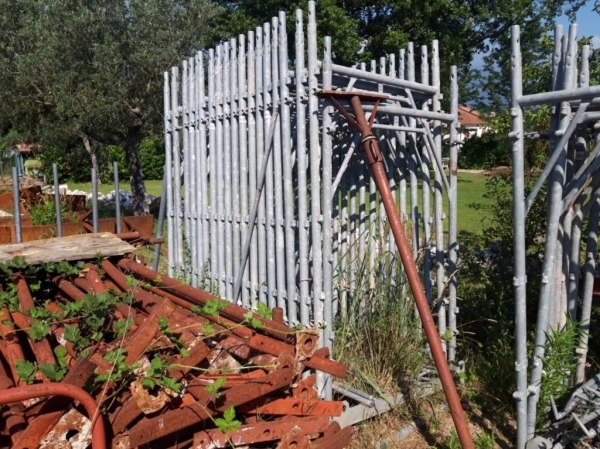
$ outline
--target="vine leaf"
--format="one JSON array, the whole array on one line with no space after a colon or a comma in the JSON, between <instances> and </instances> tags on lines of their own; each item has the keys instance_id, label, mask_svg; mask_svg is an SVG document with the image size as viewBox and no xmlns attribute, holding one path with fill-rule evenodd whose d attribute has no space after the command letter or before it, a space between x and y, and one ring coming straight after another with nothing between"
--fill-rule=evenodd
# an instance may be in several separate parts
<instances>
[{"instance_id":1,"label":"vine leaf","mask_svg":"<svg viewBox=\"0 0 600 449\"><path fill-rule=\"evenodd\" d=\"M240 427L241 423L239 420L235 420L235 410L232 405L225 410L222 418L215 419L215 423L218 429L223 432L230 431L235 431Z\"/></svg>"},{"instance_id":2,"label":"vine leaf","mask_svg":"<svg viewBox=\"0 0 600 449\"><path fill-rule=\"evenodd\" d=\"M78 342L80 338L80 332L79 328L73 325L67 324L65 324L64 329L64 339L74 344Z\"/></svg>"},{"instance_id":3,"label":"vine leaf","mask_svg":"<svg viewBox=\"0 0 600 449\"><path fill-rule=\"evenodd\" d=\"M221 397L219 392L221 388L222 388L226 381L226 377L218 377L212 384L205 386L206 387L203 389L217 398Z\"/></svg>"},{"instance_id":4,"label":"vine leaf","mask_svg":"<svg viewBox=\"0 0 600 449\"><path fill-rule=\"evenodd\" d=\"M272 309L269 308L265 303L259 302L258 301L257 308L257 313L265 318L270 319L272 319Z\"/></svg>"},{"instance_id":5,"label":"vine leaf","mask_svg":"<svg viewBox=\"0 0 600 449\"><path fill-rule=\"evenodd\" d=\"M35 341L42 340L45 336L50 334L51 330L50 326L46 323L42 321L37 321L32 323L30 328L28 332L29 336Z\"/></svg>"},{"instance_id":6,"label":"vine leaf","mask_svg":"<svg viewBox=\"0 0 600 449\"><path fill-rule=\"evenodd\" d=\"M32 384L35 379L36 368L34 364L26 360L16 360L15 364L16 366L16 372L19 377L28 384Z\"/></svg>"}]
</instances>

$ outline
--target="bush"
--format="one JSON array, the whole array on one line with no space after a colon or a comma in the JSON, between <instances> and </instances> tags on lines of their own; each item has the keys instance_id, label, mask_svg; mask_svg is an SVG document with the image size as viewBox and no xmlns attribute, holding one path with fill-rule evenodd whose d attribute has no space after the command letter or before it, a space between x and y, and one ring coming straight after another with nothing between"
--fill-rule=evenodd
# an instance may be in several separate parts
<instances>
[{"instance_id":1,"label":"bush","mask_svg":"<svg viewBox=\"0 0 600 449\"><path fill-rule=\"evenodd\" d=\"M510 165L510 160L511 156L510 149L510 144L506 137L493 132L484 133L481 137L474 136L465 141L460 151L458 162L459 168L472 169L487 169L499 166L505 166Z\"/></svg>"},{"instance_id":2,"label":"bush","mask_svg":"<svg viewBox=\"0 0 600 449\"><path fill-rule=\"evenodd\" d=\"M109 155L110 161L109 171L111 179L113 176L113 163L116 162L118 163L119 171L119 176L120 180L126 180L129 176L129 172L127 160L125 152L123 146L110 145L106 147L106 149Z\"/></svg>"},{"instance_id":3,"label":"bush","mask_svg":"<svg viewBox=\"0 0 600 449\"><path fill-rule=\"evenodd\" d=\"M46 176L49 181L53 180L52 164L56 162L58 169L59 181L63 182L70 180L77 182L89 182L91 175L91 163L89 154L83 148L79 147L72 148L68 150L54 147L45 147L41 152L39 158L42 163L42 168L41 173Z\"/></svg>"},{"instance_id":4,"label":"bush","mask_svg":"<svg viewBox=\"0 0 600 449\"><path fill-rule=\"evenodd\" d=\"M164 143L161 138L153 137L148 137L143 139L140 145L140 160L143 174L145 179L151 180L162 179L163 177L165 156L164 155Z\"/></svg>"},{"instance_id":5,"label":"bush","mask_svg":"<svg viewBox=\"0 0 600 449\"><path fill-rule=\"evenodd\" d=\"M491 219L483 224L484 228L481 235L462 235L458 278L459 282L459 297L465 301L460 313L463 348L469 353L468 374L485 393L480 399L485 402L494 397L494 403L486 406L511 406L514 387L514 365L506 362L514 360L514 312L512 202L511 175L499 173L489 177L484 196L491 200ZM538 255L542 251L545 232L545 190L542 191L527 218L526 226L527 268L528 278L527 289L529 326L533 326L537 313L537 298L539 294L539 280L543 262ZM530 188L537 177L527 174L526 189Z\"/></svg>"},{"instance_id":6,"label":"bush","mask_svg":"<svg viewBox=\"0 0 600 449\"><path fill-rule=\"evenodd\" d=\"M31 223L34 225L47 225L56 223L56 212L55 203L52 201L46 201L34 205L30 207L29 211L31 219ZM61 203L60 207L61 221L64 222L66 213L69 211L69 207L65 203Z\"/></svg>"},{"instance_id":7,"label":"bush","mask_svg":"<svg viewBox=\"0 0 600 449\"><path fill-rule=\"evenodd\" d=\"M42 151L39 158L42 164L41 174L46 176L48 180L52 180L52 164L57 163L60 183L70 180L76 182L89 182L91 178L91 162L90 155L81 147L77 146L69 149L62 149L54 147L45 147ZM162 179L164 167L164 144L161 139L154 137L147 137L140 143L140 160L143 174L145 179ZM125 181L129 179L129 169L126 155L123 146L109 145L97 149L97 155L99 174L99 179L103 182L112 182L113 176L113 162L118 162L120 180Z\"/></svg>"},{"instance_id":8,"label":"bush","mask_svg":"<svg viewBox=\"0 0 600 449\"><path fill-rule=\"evenodd\" d=\"M163 179L164 163L164 144L161 139L154 137L146 137L140 144L140 161L144 178L148 180ZM105 147L109 157L108 175L112 180L113 172L113 162L118 162L119 166L119 176L122 181L129 180L129 171L128 162L124 148L121 146L111 146Z\"/></svg>"}]
</instances>

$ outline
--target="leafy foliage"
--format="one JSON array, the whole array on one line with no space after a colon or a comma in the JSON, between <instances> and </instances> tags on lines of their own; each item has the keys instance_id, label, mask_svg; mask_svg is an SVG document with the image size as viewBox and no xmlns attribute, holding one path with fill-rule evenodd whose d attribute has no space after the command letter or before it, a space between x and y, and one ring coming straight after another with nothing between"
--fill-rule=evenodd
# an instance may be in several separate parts
<instances>
[{"instance_id":1,"label":"leafy foliage","mask_svg":"<svg viewBox=\"0 0 600 449\"><path fill-rule=\"evenodd\" d=\"M218 316L220 311L221 310L229 305L228 301L217 298L215 298L207 301L206 305L200 306L193 306L191 309L192 312L200 314L204 314L212 316Z\"/></svg>"},{"instance_id":2,"label":"leafy foliage","mask_svg":"<svg viewBox=\"0 0 600 449\"><path fill-rule=\"evenodd\" d=\"M31 339L35 341L42 340L45 336L49 335L51 331L50 326L46 323L42 321L36 321L32 323L30 328L28 332Z\"/></svg>"},{"instance_id":3,"label":"leafy foliage","mask_svg":"<svg viewBox=\"0 0 600 449\"><path fill-rule=\"evenodd\" d=\"M272 319L272 309L271 309L264 303L260 302L259 301L257 305L257 309L256 313L267 319Z\"/></svg>"},{"instance_id":4,"label":"leafy foliage","mask_svg":"<svg viewBox=\"0 0 600 449\"><path fill-rule=\"evenodd\" d=\"M169 326L167 317L161 316L158 321L159 328L163 335L171 341L176 349L177 349L182 356L186 356L188 354L188 350L186 349L183 341L177 336Z\"/></svg>"},{"instance_id":5,"label":"leafy foliage","mask_svg":"<svg viewBox=\"0 0 600 449\"><path fill-rule=\"evenodd\" d=\"M223 418L217 418L214 420L216 425L219 430L223 432L230 431L235 431L241 426L241 422L235 419L235 411L233 406L226 408L223 414Z\"/></svg>"},{"instance_id":6,"label":"leafy foliage","mask_svg":"<svg viewBox=\"0 0 600 449\"><path fill-rule=\"evenodd\" d=\"M215 1L227 11L216 19L212 38L213 42L219 42L225 37L235 37L246 32L271 21L272 17L277 15L278 10L287 11L287 28L293 33L295 21L295 9L300 8L307 10L307 2L303 0L271 0L259 2L248 0L233 2L222 0ZM335 52L335 60L342 62L352 62L356 61L356 55L361 46L361 38L358 32L359 21L351 15L342 3L336 0L321 0L316 3L317 12L316 16L320 42L318 43L319 49L323 46L322 38L327 35L332 37L332 47ZM294 55L292 38L288 42L291 46L289 55ZM305 13L304 23L306 23L307 18Z\"/></svg>"},{"instance_id":7,"label":"leafy foliage","mask_svg":"<svg viewBox=\"0 0 600 449\"><path fill-rule=\"evenodd\" d=\"M510 26L521 25L521 35L523 67L523 86L524 94L547 91L551 88L550 69L553 42L549 34L553 29L555 19L566 13L572 20L577 11L585 4L587 0L567 0L558 2L549 0L519 0L510 2L502 1L488 1L472 2L471 15L477 18L479 41L479 49L483 54L483 68L472 71L468 99L480 105L487 105L497 110L507 105L510 99ZM483 90L487 95L480 95Z\"/></svg>"},{"instance_id":8,"label":"leafy foliage","mask_svg":"<svg viewBox=\"0 0 600 449\"><path fill-rule=\"evenodd\" d=\"M461 168L470 169L488 169L500 166L505 166L509 165L510 153L505 137L494 132L483 133L482 137L473 136L465 141L461 148L460 152L459 163Z\"/></svg>"},{"instance_id":9,"label":"leafy foliage","mask_svg":"<svg viewBox=\"0 0 600 449\"><path fill-rule=\"evenodd\" d=\"M221 397L220 396L220 391L221 389L224 385L226 381L226 377L220 377L216 379L215 379L213 383L208 385L204 387L205 391L206 391L217 398Z\"/></svg>"},{"instance_id":10,"label":"leafy foliage","mask_svg":"<svg viewBox=\"0 0 600 449\"><path fill-rule=\"evenodd\" d=\"M67 323L64 327L64 333L63 335L66 341L70 342L74 344L79 344L80 337L81 337L80 333L80 329L76 326Z\"/></svg>"},{"instance_id":11,"label":"leafy foliage","mask_svg":"<svg viewBox=\"0 0 600 449\"><path fill-rule=\"evenodd\" d=\"M117 338L121 338L127 333L130 328L134 323L133 319L131 317L127 317L126 319L119 321L115 321L113 324L113 328L115 332Z\"/></svg>"},{"instance_id":12,"label":"leafy foliage","mask_svg":"<svg viewBox=\"0 0 600 449\"><path fill-rule=\"evenodd\" d=\"M59 181L64 182L69 180L75 182L89 182L91 177L90 168L90 154L81 146L76 141L72 143L65 143L55 142L44 147L39 156L39 158L42 163L41 174L46 176L48 179L52 179L53 174L52 169L52 164L56 162L58 170ZM103 147L99 145L95 152L97 162L99 177L100 181L108 181L112 174L112 167L113 155L110 150L110 146ZM127 170L127 164L122 164L123 161L118 161L123 168ZM46 138L40 137L39 140L45 142ZM65 152L65 146L69 148Z\"/></svg>"},{"instance_id":13,"label":"leafy foliage","mask_svg":"<svg viewBox=\"0 0 600 449\"><path fill-rule=\"evenodd\" d=\"M100 165L107 145L123 145L127 159L136 211L145 196L139 146L144 137L162 134L162 71L204 45L212 20L220 10L206 0L103 0L96 2L86 2L27 0L22 1L0 0L0 26L4 33L0 50L0 64L4 69L0 75L0 129L2 135L10 131L15 139L41 142L44 149L55 148L63 152L72 169L90 166L70 157L76 152L81 156L87 155L93 165Z\"/></svg>"},{"instance_id":14,"label":"leafy foliage","mask_svg":"<svg viewBox=\"0 0 600 449\"><path fill-rule=\"evenodd\" d=\"M16 372L19 377L28 384L32 384L35 379L36 369L35 365L31 362L26 360L16 360L15 364L16 368Z\"/></svg>"},{"instance_id":15,"label":"leafy foliage","mask_svg":"<svg viewBox=\"0 0 600 449\"><path fill-rule=\"evenodd\" d=\"M29 310L28 315L32 318L37 320L58 319L60 313L53 313L49 311L43 307L34 307ZM30 287L31 290L31 284Z\"/></svg>"},{"instance_id":16,"label":"leafy foliage","mask_svg":"<svg viewBox=\"0 0 600 449\"><path fill-rule=\"evenodd\" d=\"M95 378L96 382L112 382L122 378L131 373L135 369L139 367L139 365L135 364L130 365L126 363L126 350L122 348L117 348L107 352L103 358L112 364L113 369L103 374L98 374Z\"/></svg>"},{"instance_id":17,"label":"leafy foliage","mask_svg":"<svg viewBox=\"0 0 600 449\"><path fill-rule=\"evenodd\" d=\"M522 25L523 42L527 42L524 52L524 76L526 93L536 90L547 90L549 86L548 69L551 40L547 34L552 30L553 20L565 13L572 17L586 0L566 0L562 1L540 0L495 1L437 0L426 2L388 1L326 0L317 2L317 24L320 36L331 35L334 61L346 64L374 59L386 54L397 54L399 48L406 48L408 42L415 42L416 61L419 61L419 45L428 45L437 38L443 58L442 80L448 79L450 65L457 65L461 71L461 99L496 106L505 105L509 98L510 81L509 74L510 39L509 32L512 25ZM226 37L234 37L266 22L279 10L288 11L288 29L293 30L295 8L306 10L306 0L270 0L263 2L218 0L227 12L217 18L212 41L217 42ZM471 69L470 65L476 53L483 55L484 65L483 69ZM293 54L294 41L289 40L290 54Z\"/></svg>"},{"instance_id":18,"label":"leafy foliage","mask_svg":"<svg viewBox=\"0 0 600 449\"><path fill-rule=\"evenodd\" d=\"M469 169L488 169L500 166L510 166L512 162L511 157L511 143L508 137L511 127L511 118L508 109L489 120L490 131L479 137L474 136L466 140L460 150L459 159L459 167ZM546 107L525 110L524 124L527 131L543 134L548 132L550 125L550 109ZM525 167L532 169L544 164L548 147L547 141L540 139L527 139L524 145Z\"/></svg>"},{"instance_id":19,"label":"leafy foliage","mask_svg":"<svg viewBox=\"0 0 600 449\"><path fill-rule=\"evenodd\" d=\"M73 264L74 263L65 260L57 262L48 262L43 265L43 269L49 273L70 275L77 276L84 267L84 262L80 261Z\"/></svg>"},{"instance_id":20,"label":"leafy foliage","mask_svg":"<svg viewBox=\"0 0 600 449\"><path fill-rule=\"evenodd\" d=\"M50 201L46 201L34 205L30 207L29 212L31 219L31 223L34 225L43 225L52 224L56 223L56 208L54 202ZM69 210L67 205L61 202L60 209L61 221L64 221L65 215Z\"/></svg>"},{"instance_id":21,"label":"leafy foliage","mask_svg":"<svg viewBox=\"0 0 600 449\"><path fill-rule=\"evenodd\" d=\"M256 318L252 312L250 311L249 311L244 314L244 318L245 322L246 323L250 326L256 329L260 329L260 328L264 327L264 325L262 321Z\"/></svg>"},{"instance_id":22,"label":"leafy foliage","mask_svg":"<svg viewBox=\"0 0 600 449\"><path fill-rule=\"evenodd\" d=\"M158 385L172 390L177 393L180 393L181 389L181 384L177 382L174 378L168 375L168 369L172 367L167 364L158 356L154 356L150 363L150 365L145 376L141 381L144 386L149 389L153 389Z\"/></svg>"},{"instance_id":23,"label":"leafy foliage","mask_svg":"<svg viewBox=\"0 0 600 449\"><path fill-rule=\"evenodd\" d=\"M38 365L39 371L46 377L50 380L54 382L58 382L63 379L67 372L66 357L59 359L59 363L49 364L42 364ZM56 349L60 348L64 349L61 345Z\"/></svg>"},{"instance_id":24,"label":"leafy foliage","mask_svg":"<svg viewBox=\"0 0 600 449\"><path fill-rule=\"evenodd\" d=\"M7 307L11 312L20 310L20 306L19 301L17 295L16 287L13 283L9 283L4 290L0 291L0 307Z\"/></svg>"},{"instance_id":25,"label":"leafy foliage","mask_svg":"<svg viewBox=\"0 0 600 449\"><path fill-rule=\"evenodd\" d=\"M576 350L580 341L582 330L580 325L568 319L563 329L555 329L548 332L543 360L544 368L541 384L536 425L538 432L544 430L548 420L548 415L552 398L558 403L564 399L573 386L572 375L576 370L577 362Z\"/></svg>"},{"instance_id":26,"label":"leafy foliage","mask_svg":"<svg viewBox=\"0 0 600 449\"><path fill-rule=\"evenodd\" d=\"M72 326L68 328L69 338L65 334L65 339L72 342L76 348L84 348L90 345L92 341L100 341L103 337L106 324L111 311L116 303L123 300L107 291L96 295L86 294L81 300L66 303L62 306L64 319L73 318L78 319L79 327ZM66 328L64 333L67 334Z\"/></svg>"},{"instance_id":27,"label":"leafy foliage","mask_svg":"<svg viewBox=\"0 0 600 449\"><path fill-rule=\"evenodd\" d=\"M496 407L500 404L510 404L514 385L514 368L505 361L514 359L514 307L513 274L512 189L510 176L505 173L497 173L489 178L484 196L492 200L490 207L490 220L483 223L482 235L461 235L461 263L459 267L459 297L468 302L469 306L461 308L461 328L463 349L468 359L466 376L471 380L477 391L484 390L486 394L478 397L485 403L491 399ZM525 237L528 254L526 262L529 280L537 279L541 272L541 260L538 255L542 249L546 213L545 192L541 192L541 196L533 205L526 222ZM527 298L538 298L539 286L537 282L527 282ZM527 317L535 317L536 301L529 301ZM527 176L526 189L530 189L535 177Z\"/></svg>"},{"instance_id":28,"label":"leafy foliage","mask_svg":"<svg viewBox=\"0 0 600 449\"><path fill-rule=\"evenodd\" d=\"M164 146L164 142L158 138L148 137L141 141L140 146L140 163L145 179L162 179L163 177L165 159Z\"/></svg>"}]
</instances>

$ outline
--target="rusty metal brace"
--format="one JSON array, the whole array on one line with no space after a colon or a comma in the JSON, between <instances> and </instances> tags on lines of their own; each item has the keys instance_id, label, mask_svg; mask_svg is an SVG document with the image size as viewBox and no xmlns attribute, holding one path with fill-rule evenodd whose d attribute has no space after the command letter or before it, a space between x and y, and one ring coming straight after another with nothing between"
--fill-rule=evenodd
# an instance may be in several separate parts
<instances>
[{"instance_id":1,"label":"rusty metal brace","mask_svg":"<svg viewBox=\"0 0 600 449\"><path fill-rule=\"evenodd\" d=\"M379 103L389 96L370 92L352 91L342 91L322 90L319 95L328 99L361 135L361 141L366 159L372 170L372 175L382 199L389 222L407 277L440 379L461 445L463 449L475 449L468 427L468 423L457 392L427 300L424 290L404 229L404 224L396 206L389 184L377 138L372 133L372 128ZM367 122L362 104L362 100L374 102L374 108L368 122ZM353 115L339 102L343 100L349 100L353 111Z\"/></svg>"}]
</instances>

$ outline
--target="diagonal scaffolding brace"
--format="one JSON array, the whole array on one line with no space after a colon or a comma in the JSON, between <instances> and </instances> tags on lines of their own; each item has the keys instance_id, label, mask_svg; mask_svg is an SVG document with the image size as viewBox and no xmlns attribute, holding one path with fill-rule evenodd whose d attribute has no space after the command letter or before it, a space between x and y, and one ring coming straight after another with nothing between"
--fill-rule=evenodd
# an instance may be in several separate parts
<instances>
[{"instance_id":1,"label":"diagonal scaffolding brace","mask_svg":"<svg viewBox=\"0 0 600 449\"><path fill-rule=\"evenodd\" d=\"M398 250L416 305L441 382L461 445L463 449L474 448L466 417L462 408L453 378L444 353L441 341L436 328L416 265L411 252L411 247L404 230L404 224L396 206L392 192L390 188L377 138L372 133L372 129L379 103L389 97L387 95L356 91L349 92L345 91L322 90L319 95L330 100L351 125L359 131L362 137L361 141L366 159L371 169L371 173L381 197ZM362 101L374 102L373 110L368 122L365 116ZM341 104L339 100L349 100L353 114Z\"/></svg>"}]
</instances>

